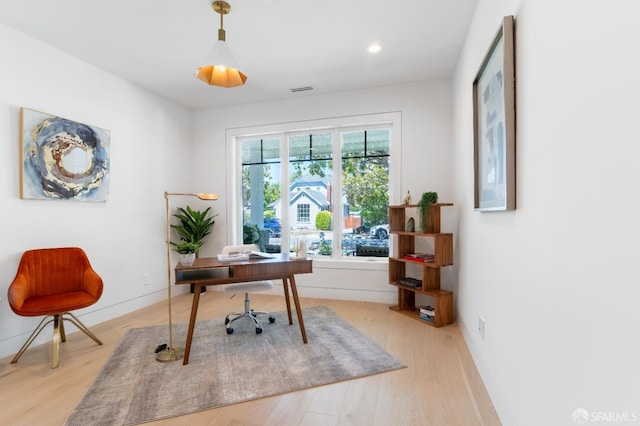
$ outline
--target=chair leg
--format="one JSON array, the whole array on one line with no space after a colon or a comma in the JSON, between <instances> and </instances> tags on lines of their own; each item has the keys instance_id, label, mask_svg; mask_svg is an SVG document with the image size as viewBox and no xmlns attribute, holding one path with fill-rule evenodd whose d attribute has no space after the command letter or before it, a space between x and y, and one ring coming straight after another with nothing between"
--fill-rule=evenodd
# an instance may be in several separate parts
<instances>
[{"instance_id":1,"label":"chair leg","mask_svg":"<svg viewBox=\"0 0 640 426\"><path fill-rule=\"evenodd\" d=\"M20 357L37 337L44 328L51 323L53 323L52 356L52 368L57 368L59 364L59 348L60 342L66 342L66 335L64 327L64 321L69 321L90 338L99 345L103 344L75 315L70 312L64 312L64 313L45 316L10 363L17 363Z\"/></svg>"},{"instance_id":2,"label":"chair leg","mask_svg":"<svg viewBox=\"0 0 640 426\"><path fill-rule=\"evenodd\" d=\"M27 340L23 345L19 351L14 357L10 363L17 363L21 356L35 339L46 326L50 323L54 321L51 315L48 315L43 318L39 324L34 330L30 336ZM44 322L49 319L46 323Z\"/></svg>"},{"instance_id":3,"label":"chair leg","mask_svg":"<svg viewBox=\"0 0 640 426\"><path fill-rule=\"evenodd\" d=\"M59 347L61 338L64 334L63 320L61 314L54 314L54 324L52 346L52 368L57 368L59 364Z\"/></svg>"},{"instance_id":4,"label":"chair leg","mask_svg":"<svg viewBox=\"0 0 640 426\"><path fill-rule=\"evenodd\" d=\"M232 323L237 320L241 318L248 318L252 320L257 328L261 328L261 326L259 322L252 312L247 312L249 313L242 314L230 320L228 324L227 323L227 328L229 328Z\"/></svg>"},{"instance_id":5,"label":"chair leg","mask_svg":"<svg viewBox=\"0 0 640 426\"><path fill-rule=\"evenodd\" d=\"M66 342L66 335L64 325L64 321L62 321L63 317L61 315L60 319L62 319L59 321L60 331L60 338L61 342ZM64 315L63 313L62 315Z\"/></svg>"},{"instance_id":6,"label":"chair leg","mask_svg":"<svg viewBox=\"0 0 640 426\"><path fill-rule=\"evenodd\" d=\"M103 344L81 321L73 314L70 312L64 312L61 317L61 318L74 324L77 328L83 332L95 342L99 345ZM68 314L71 318L63 317Z\"/></svg>"}]
</instances>

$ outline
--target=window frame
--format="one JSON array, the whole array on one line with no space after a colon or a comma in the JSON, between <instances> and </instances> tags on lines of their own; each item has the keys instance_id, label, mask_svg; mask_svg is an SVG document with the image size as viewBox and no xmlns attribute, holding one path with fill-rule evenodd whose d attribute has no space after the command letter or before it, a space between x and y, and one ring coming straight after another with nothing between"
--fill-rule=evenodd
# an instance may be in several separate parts
<instances>
[{"instance_id":1,"label":"window frame","mask_svg":"<svg viewBox=\"0 0 640 426\"><path fill-rule=\"evenodd\" d=\"M280 157L288 152L287 141L288 137L308 134L332 132L332 140L338 142L333 144L334 171L332 181L333 190L338 194L342 194L342 149L341 132L365 130L372 130L376 128L390 128L389 153L389 204L397 204L402 194L402 185L400 168L401 160L402 131L401 112L388 112L362 115L356 115L273 124L232 128L226 128L225 135L228 170L227 191L227 244L237 244L242 241L242 197L238 190L242 183L242 142L249 139L278 137L280 141ZM313 260L348 261L363 260L335 254L341 252L341 239L333 238L333 256L318 256ZM289 174L289 161L280 161L280 182L288 182ZM338 223L341 231L343 224L343 213L341 208L331 212L334 219L334 223ZM282 232L281 247L289 247L291 242L289 232ZM281 196L281 203L285 206L289 205L289 191L283 190ZM292 218L281 217L281 229L289 229ZM376 259L387 262L387 258Z\"/></svg>"}]
</instances>

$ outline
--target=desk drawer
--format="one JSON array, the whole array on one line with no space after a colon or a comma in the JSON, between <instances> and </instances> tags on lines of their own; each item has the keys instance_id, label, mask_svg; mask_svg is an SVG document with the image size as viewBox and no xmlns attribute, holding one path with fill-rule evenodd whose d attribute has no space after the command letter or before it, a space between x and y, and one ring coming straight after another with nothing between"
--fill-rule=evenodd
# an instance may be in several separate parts
<instances>
[{"instance_id":1,"label":"desk drawer","mask_svg":"<svg viewBox=\"0 0 640 426\"><path fill-rule=\"evenodd\" d=\"M175 270L176 280L176 284L189 284L201 281L205 281L215 279L228 278L230 275L230 267L222 267L218 268L193 270Z\"/></svg>"},{"instance_id":2,"label":"desk drawer","mask_svg":"<svg viewBox=\"0 0 640 426\"><path fill-rule=\"evenodd\" d=\"M254 278L258 277L265 279L279 278L285 276L304 273L312 273L312 260L295 260L297 261L279 262L266 262L244 263L231 266L231 275L235 278Z\"/></svg>"}]
</instances>

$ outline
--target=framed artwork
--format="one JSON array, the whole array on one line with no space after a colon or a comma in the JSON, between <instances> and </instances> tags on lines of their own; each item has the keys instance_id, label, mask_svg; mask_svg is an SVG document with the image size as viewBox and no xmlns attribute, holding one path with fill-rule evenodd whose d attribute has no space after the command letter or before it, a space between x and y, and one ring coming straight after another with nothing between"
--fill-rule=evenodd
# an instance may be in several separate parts
<instances>
[{"instance_id":1,"label":"framed artwork","mask_svg":"<svg viewBox=\"0 0 640 426\"><path fill-rule=\"evenodd\" d=\"M97 201L107 201L109 196L110 142L110 131L25 108L21 108L20 166L20 198L27 199Z\"/></svg>"},{"instance_id":2,"label":"framed artwork","mask_svg":"<svg viewBox=\"0 0 640 426\"><path fill-rule=\"evenodd\" d=\"M474 208L478 211L500 211L516 209L515 162L516 113L515 106L515 60L514 37L514 16L506 16L489 49L482 63L473 83L474 156Z\"/></svg>"}]
</instances>

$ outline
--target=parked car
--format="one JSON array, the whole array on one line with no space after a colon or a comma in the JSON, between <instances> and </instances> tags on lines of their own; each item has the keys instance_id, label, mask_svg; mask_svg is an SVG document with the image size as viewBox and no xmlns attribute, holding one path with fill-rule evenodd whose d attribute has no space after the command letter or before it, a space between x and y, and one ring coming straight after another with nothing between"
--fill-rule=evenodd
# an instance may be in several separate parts
<instances>
[{"instance_id":1,"label":"parked car","mask_svg":"<svg viewBox=\"0 0 640 426\"><path fill-rule=\"evenodd\" d=\"M270 230L270 232L271 236L276 237L280 236L281 232L281 226L279 218L265 218L264 221L264 228Z\"/></svg>"},{"instance_id":2,"label":"parked car","mask_svg":"<svg viewBox=\"0 0 640 426\"><path fill-rule=\"evenodd\" d=\"M370 230L370 234L374 237L380 239L387 239L389 235L389 225L387 224L382 224L380 225L372 226Z\"/></svg>"},{"instance_id":3,"label":"parked car","mask_svg":"<svg viewBox=\"0 0 640 426\"><path fill-rule=\"evenodd\" d=\"M359 234L370 234L370 227L365 225L361 225L354 229L354 233Z\"/></svg>"}]
</instances>

